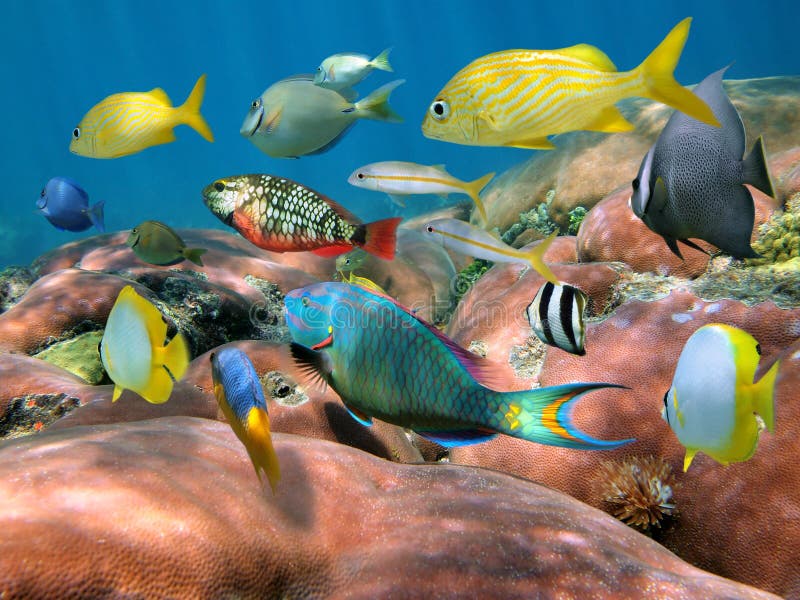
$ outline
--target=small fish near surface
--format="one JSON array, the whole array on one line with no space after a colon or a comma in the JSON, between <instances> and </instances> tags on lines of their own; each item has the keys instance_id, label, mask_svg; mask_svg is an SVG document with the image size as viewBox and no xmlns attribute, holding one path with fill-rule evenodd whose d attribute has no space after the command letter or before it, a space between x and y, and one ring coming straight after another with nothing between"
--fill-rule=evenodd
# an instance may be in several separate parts
<instances>
[{"instance_id":1,"label":"small fish near surface","mask_svg":"<svg viewBox=\"0 0 800 600\"><path fill-rule=\"evenodd\" d=\"M706 101L722 124L722 128L710 127L681 113L673 113L654 145L645 156L633 185L633 192L630 202L632 210L654 232L661 235L673 253L682 258L677 241L702 251L690 238L703 239L735 258L751 258L759 256L749 244L754 225L755 211L752 193L743 185L749 183L771 197L775 197L767 168L762 138L758 138L749 154L743 159L745 148L745 131L740 116L724 91L722 79L727 67L706 77L694 90L696 95Z\"/></svg>"},{"instance_id":2,"label":"small fish near surface","mask_svg":"<svg viewBox=\"0 0 800 600\"><path fill-rule=\"evenodd\" d=\"M101 201L90 207L88 193L75 181L66 177L55 177L50 179L42 190L36 204L37 210L43 214L52 225L59 229L75 232L84 231L93 226L100 232L105 232L103 208L105 203Z\"/></svg>"},{"instance_id":3,"label":"small fish near surface","mask_svg":"<svg viewBox=\"0 0 800 600\"><path fill-rule=\"evenodd\" d=\"M206 75L201 75L183 106L174 107L163 89L156 88L148 92L129 92L110 95L90 109L73 131L69 151L82 156L96 158L115 158L137 153L149 147L173 142L176 138L173 129L179 125L189 125L210 143L214 141L213 135L200 110L204 95Z\"/></svg>"},{"instance_id":4,"label":"small fish near surface","mask_svg":"<svg viewBox=\"0 0 800 600\"><path fill-rule=\"evenodd\" d=\"M414 431L447 447L484 442L501 433L533 442L576 449L613 449L633 440L599 440L577 429L571 421L571 411L578 398L589 391L620 386L604 383L576 383L516 392L498 392L486 385L498 385L502 378L490 362L463 349L435 328L389 298L358 286L329 282L292 290L285 298L288 328L293 339L291 350L296 362L312 377L320 378L336 391L353 417L364 425L371 425L373 417Z\"/></svg>"},{"instance_id":5,"label":"small fish near surface","mask_svg":"<svg viewBox=\"0 0 800 600\"><path fill-rule=\"evenodd\" d=\"M376 256L389 260L394 258L396 243L396 230L402 218L392 218L364 224L347 210L329 198L307 187L286 178L263 174L233 176L217 180L205 187L202 193L205 204L222 222L235 229L246 239L260 248L278 252L311 251L322 256L337 256L358 247Z\"/></svg>"},{"instance_id":6,"label":"small fish near surface","mask_svg":"<svg viewBox=\"0 0 800 600\"><path fill-rule=\"evenodd\" d=\"M573 354L580 355L585 355L585 332L584 313L588 298L586 294L579 289L567 284L555 284L548 281L541 286L532 302L527 309L527 313L533 332L543 343L554 346Z\"/></svg>"},{"instance_id":7,"label":"small fish near surface","mask_svg":"<svg viewBox=\"0 0 800 600\"><path fill-rule=\"evenodd\" d=\"M512 262L527 263L547 280L556 284L560 283L555 275L543 260L543 256L557 235L557 231L553 232L550 236L532 249L526 251L516 249L507 245L488 232L456 219L444 218L433 220L426 225L424 230L425 234L451 250L470 256L494 262Z\"/></svg>"},{"instance_id":8,"label":"small fish near surface","mask_svg":"<svg viewBox=\"0 0 800 600\"><path fill-rule=\"evenodd\" d=\"M626 132L634 128L613 104L627 97L645 97L664 103L715 127L720 125L707 105L674 79L673 73L688 35L691 19L687 18L680 22L639 66L631 71L619 72L605 53L590 45L582 44L557 50L508 50L481 57L460 70L435 97L422 123L424 136L460 144L484 146L506 146L535 149L554 149L547 136L578 130L609 132Z\"/></svg>"},{"instance_id":9,"label":"small fish near surface","mask_svg":"<svg viewBox=\"0 0 800 600\"><path fill-rule=\"evenodd\" d=\"M230 347L213 352L210 356L214 394L223 413L234 432L247 451L259 480L263 482L262 471L266 476L274 495L280 476L280 469L278 459L272 443L269 417L261 383L251 361L244 352L236 348Z\"/></svg>"},{"instance_id":10,"label":"small fish near surface","mask_svg":"<svg viewBox=\"0 0 800 600\"><path fill-rule=\"evenodd\" d=\"M446 172L443 165L426 166L410 162L396 161L386 161L366 165L354 171L348 179L349 184L362 188L386 193L396 202L402 206L403 202L398 198L406 195L419 194L433 194L443 196L453 193L465 193L474 201L484 223L488 222L486 210L479 196L480 192L491 180L496 173L490 173L470 182L461 181Z\"/></svg>"},{"instance_id":11,"label":"small fish near surface","mask_svg":"<svg viewBox=\"0 0 800 600\"><path fill-rule=\"evenodd\" d=\"M367 55L355 53L337 53L325 59L317 69L312 82L321 87L338 91L350 88L360 82L375 69L392 72L393 70L387 58L392 48L388 48L372 59Z\"/></svg>"},{"instance_id":12,"label":"small fish near surface","mask_svg":"<svg viewBox=\"0 0 800 600\"><path fill-rule=\"evenodd\" d=\"M204 266L201 257L208 250L200 248L187 248L183 240L172 228L161 222L149 220L143 222L131 230L126 242L139 259L149 264L163 266L174 265L188 259L199 266Z\"/></svg>"},{"instance_id":13,"label":"small fish near surface","mask_svg":"<svg viewBox=\"0 0 800 600\"><path fill-rule=\"evenodd\" d=\"M358 102L351 103L352 94L347 94L315 85L311 75L297 75L278 82L266 89L262 95L254 100L239 132L267 155L277 158L297 158L304 155L323 153L335 146L358 120L367 119L390 122L401 122L402 118L390 107L388 101L393 90L405 81L397 80L382 86Z\"/></svg>"},{"instance_id":14,"label":"small fish near surface","mask_svg":"<svg viewBox=\"0 0 800 600\"><path fill-rule=\"evenodd\" d=\"M754 378L760 357L760 346L752 336L743 330L724 324L709 324L698 329L687 341L679 357L671 387L665 394L662 415L686 450L683 471L688 469L697 452L702 452L722 464L747 461L755 452L760 432L764 428L773 433L775 425L774 404L774 388L779 366L779 360L755 383Z\"/></svg>"},{"instance_id":15,"label":"small fish near surface","mask_svg":"<svg viewBox=\"0 0 800 600\"><path fill-rule=\"evenodd\" d=\"M159 404L167 401L173 389L173 383L183 376L189 364L189 352L185 339L180 333L176 334L168 344L164 345L168 327L159 310L151 303L137 293L132 286L125 286L119 294L109 314L100 348L101 361L110 378L115 384L112 401L116 401L124 389L130 389L151 403Z\"/></svg>"},{"instance_id":16,"label":"small fish near surface","mask_svg":"<svg viewBox=\"0 0 800 600\"><path fill-rule=\"evenodd\" d=\"M389 296L389 294L380 286L369 278L355 275L351 270L347 276L340 272L341 279L342 281L351 285L358 285L372 291L385 296Z\"/></svg>"}]
</instances>

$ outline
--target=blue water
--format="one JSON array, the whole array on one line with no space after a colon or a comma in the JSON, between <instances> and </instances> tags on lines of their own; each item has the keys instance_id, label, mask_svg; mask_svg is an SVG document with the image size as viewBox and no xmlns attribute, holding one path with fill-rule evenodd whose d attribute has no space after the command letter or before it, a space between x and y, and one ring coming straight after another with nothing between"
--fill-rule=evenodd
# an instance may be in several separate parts
<instances>
[{"instance_id":1,"label":"blue water","mask_svg":"<svg viewBox=\"0 0 800 600\"><path fill-rule=\"evenodd\" d=\"M695 18L676 76L684 84L694 83L721 66L734 61L729 77L738 79L800 73L796 40L800 3L791 0L675 2L465 1L399 1L345 2L332 0L287 2L55 1L12 0L3 5L2 63L4 136L0 166L4 191L0 198L0 266L28 263L38 255L61 244L94 234L58 232L33 207L46 180L59 174L81 181L93 201L105 200L107 230L129 229L144 219L159 219L175 227L225 227L201 204L200 189L214 179L233 174L264 172L290 177L332 197L366 220L392 215L396 210L383 195L351 187L345 180L356 167L379 160L408 160L428 164L445 163L452 174L465 180L509 168L529 158L532 151L461 146L423 138L419 127L431 99L456 71L482 54L510 48L557 48L584 42L598 46L623 70L636 66L678 21L689 15ZM330 153L293 160L268 158L240 135L238 130L252 100L272 83L291 74L313 71L325 56L347 50L373 55L392 45L391 61L396 73L375 72L357 87L362 96L397 76L408 80L392 96L392 105L406 119L402 125L360 121ZM217 139L211 145L187 127L176 128L177 141L119 159L99 160L72 155L68 150L71 132L89 108L111 93L163 88L175 104L182 103L201 72L209 74L203 112ZM429 197L418 197L409 212L437 202Z\"/></svg>"}]
</instances>

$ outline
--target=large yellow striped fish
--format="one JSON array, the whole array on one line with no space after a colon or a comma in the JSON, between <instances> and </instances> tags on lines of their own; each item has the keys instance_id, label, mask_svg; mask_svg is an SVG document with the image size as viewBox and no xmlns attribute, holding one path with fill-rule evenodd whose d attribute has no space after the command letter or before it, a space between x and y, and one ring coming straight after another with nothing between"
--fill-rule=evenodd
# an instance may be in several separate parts
<instances>
[{"instance_id":1,"label":"large yellow striped fish","mask_svg":"<svg viewBox=\"0 0 800 600\"><path fill-rule=\"evenodd\" d=\"M610 132L631 131L633 127L613 104L627 97L645 97L667 104L704 123L718 127L719 123L706 103L675 81L673 74L688 35L691 17L680 22L638 67L630 71L620 73L605 54L593 46L582 44L558 50L511 50L494 53L475 60L456 74L439 93L431 104L422 124L424 136L466 145L499 146L539 149L554 149L547 136L574 130Z\"/></svg>"},{"instance_id":2,"label":"large yellow striped fish","mask_svg":"<svg viewBox=\"0 0 800 600\"><path fill-rule=\"evenodd\" d=\"M200 76L185 103L175 108L164 90L156 88L148 92L130 92L114 94L92 107L73 131L70 151L81 156L96 158L114 158L137 153L149 147L172 142L176 139L172 129L178 125L189 125L208 141L214 142L213 133L200 113L200 109L205 91L205 74Z\"/></svg>"}]
</instances>

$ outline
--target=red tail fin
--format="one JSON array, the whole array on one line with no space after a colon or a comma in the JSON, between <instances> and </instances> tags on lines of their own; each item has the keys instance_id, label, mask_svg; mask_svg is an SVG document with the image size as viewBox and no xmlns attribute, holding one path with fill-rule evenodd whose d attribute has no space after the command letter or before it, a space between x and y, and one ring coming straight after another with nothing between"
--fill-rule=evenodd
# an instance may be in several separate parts
<instances>
[{"instance_id":1,"label":"red tail fin","mask_svg":"<svg viewBox=\"0 0 800 600\"><path fill-rule=\"evenodd\" d=\"M396 249L396 230L403 217L397 217L364 224L365 241L361 244L355 239L350 239L355 243L361 247L366 251L380 258L391 260L394 258Z\"/></svg>"}]
</instances>

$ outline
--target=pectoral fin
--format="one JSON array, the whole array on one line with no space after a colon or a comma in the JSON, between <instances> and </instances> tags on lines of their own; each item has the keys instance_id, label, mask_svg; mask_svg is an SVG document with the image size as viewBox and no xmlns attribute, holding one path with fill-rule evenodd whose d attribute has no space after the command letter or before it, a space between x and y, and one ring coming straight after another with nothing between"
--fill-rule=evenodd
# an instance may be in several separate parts
<instances>
[{"instance_id":1,"label":"pectoral fin","mask_svg":"<svg viewBox=\"0 0 800 600\"><path fill-rule=\"evenodd\" d=\"M331 381L333 366L331 359L325 352L311 349L295 342L290 343L290 350L297 366L310 380L311 384L323 386Z\"/></svg>"},{"instance_id":2,"label":"pectoral fin","mask_svg":"<svg viewBox=\"0 0 800 600\"><path fill-rule=\"evenodd\" d=\"M546 137L539 137L541 138L521 139L515 140L505 143L505 146L528 149L536 149L551 150L556 148Z\"/></svg>"}]
</instances>

